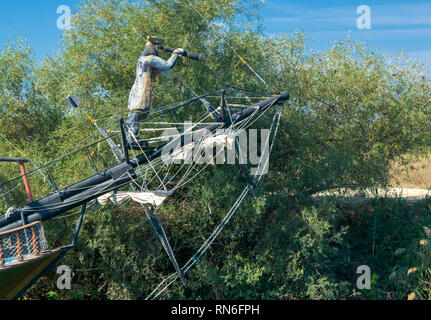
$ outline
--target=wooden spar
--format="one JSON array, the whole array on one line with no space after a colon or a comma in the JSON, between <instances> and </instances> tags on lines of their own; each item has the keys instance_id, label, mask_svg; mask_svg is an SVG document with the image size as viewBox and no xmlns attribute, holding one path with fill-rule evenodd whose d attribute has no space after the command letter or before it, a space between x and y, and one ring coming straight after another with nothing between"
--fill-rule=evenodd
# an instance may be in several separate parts
<instances>
[{"instance_id":1,"label":"wooden spar","mask_svg":"<svg viewBox=\"0 0 431 320\"><path fill-rule=\"evenodd\" d=\"M33 199L31 190L28 179L27 174L24 163L26 163L30 160L26 159L14 158L0 158L0 162L17 162L19 165L24 183L25 188L27 195L29 203L33 202Z\"/></svg>"},{"instance_id":2,"label":"wooden spar","mask_svg":"<svg viewBox=\"0 0 431 320\"><path fill-rule=\"evenodd\" d=\"M19 164L21 172L23 178L24 184L28 199L29 203L33 202L33 198L29 183L25 167L24 162L20 161Z\"/></svg>"}]
</instances>

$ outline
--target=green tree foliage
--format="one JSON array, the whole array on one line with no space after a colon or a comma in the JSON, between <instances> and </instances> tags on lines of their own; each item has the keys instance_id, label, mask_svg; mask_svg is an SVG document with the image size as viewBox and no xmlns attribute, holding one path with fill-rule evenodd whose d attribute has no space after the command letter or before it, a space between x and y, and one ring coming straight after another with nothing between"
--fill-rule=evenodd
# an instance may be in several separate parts
<instances>
[{"instance_id":1,"label":"green tree foliage","mask_svg":"<svg viewBox=\"0 0 431 320\"><path fill-rule=\"evenodd\" d=\"M22 39L15 44L11 44L6 48L0 52L0 115L0 133L8 137L23 147L28 143L35 141L46 142L49 132L54 129L51 127L56 124L59 119L60 113L54 108L46 103L46 99L37 85L37 79L35 73L37 69L35 61L30 48L26 46Z\"/></svg>"},{"instance_id":2,"label":"green tree foliage","mask_svg":"<svg viewBox=\"0 0 431 320\"><path fill-rule=\"evenodd\" d=\"M170 76L160 77L155 89L153 109L173 102L192 97L187 88L204 93L227 84L261 92L269 91L241 60L238 54L277 91L290 91L291 99L285 108L269 171L260 185L258 200L248 199L211 249L188 275L190 287L174 286L161 298L224 299L327 299L356 297L354 273L357 266L364 263L357 255L371 257L369 264L386 259L387 263L377 273L384 279L389 279L385 273L396 261L381 254L385 250L367 251L372 244L393 249L385 236L389 229L380 230L378 234L384 238L373 237L371 222L375 218L362 212L364 208L353 208L364 215L357 230L355 216L346 218L346 210L331 202L314 202L309 196L321 191L347 187L361 188L386 184L389 180L389 163L421 149L429 143L430 84L421 65L402 56L391 62L363 44L348 39L320 52L307 50L307 37L300 33L272 38L265 36L260 28L251 27L258 19L260 1L192 0L145 1L89 0L82 2L72 20L73 28L64 32L60 50L55 57L36 63L30 49L22 42L7 47L0 54L0 135L1 156L21 156L16 146L39 165L58 158L95 133L95 128L81 111L66 109L64 101L71 94L79 96L84 109L102 127L127 112L127 98L135 77L136 63L144 47L147 34L163 37L167 46L178 47L205 54L207 58L204 63L182 59ZM121 209L110 205L87 214L77 249L66 257L65 262L76 271L73 293L57 292L52 281L54 272L42 279L28 294L28 298L50 298L44 292L50 292L51 298L86 299L142 299L173 269L140 208L130 203ZM207 170L193 183L168 200L160 212L168 235L181 265L191 257L234 203L245 182L233 166L219 166ZM56 164L52 171L58 187L63 187L94 174L86 154L80 153ZM62 219L54 219L44 225L52 247L69 243L75 215ZM100 169L113 164L109 147L94 146L88 150ZM32 185L35 197L42 197L53 190L40 176ZM401 289L388 280L374 296L381 298L386 284L402 298L413 288L408 283ZM0 176L3 182L19 174L18 168L1 164ZM180 120L195 120L202 115L202 108L194 107L179 115ZM25 196L18 188L13 198L15 207L23 203ZM378 217L393 222L407 212L400 208L399 215ZM270 117L259 120L257 127L269 127ZM406 230L402 228L394 233L398 237Z\"/></svg>"}]
</instances>

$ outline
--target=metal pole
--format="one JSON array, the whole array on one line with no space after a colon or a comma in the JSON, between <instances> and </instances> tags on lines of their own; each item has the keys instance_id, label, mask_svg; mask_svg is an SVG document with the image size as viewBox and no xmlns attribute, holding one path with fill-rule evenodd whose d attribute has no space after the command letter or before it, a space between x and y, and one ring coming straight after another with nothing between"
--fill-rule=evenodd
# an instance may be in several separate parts
<instances>
[{"instance_id":1,"label":"metal pole","mask_svg":"<svg viewBox=\"0 0 431 320\"><path fill-rule=\"evenodd\" d=\"M30 160L26 159L22 159L18 158L19 159L13 158L0 158L0 162L27 162Z\"/></svg>"},{"instance_id":2,"label":"metal pole","mask_svg":"<svg viewBox=\"0 0 431 320\"><path fill-rule=\"evenodd\" d=\"M173 264L181 281L184 286L187 286L187 282L183 271L179 265L173 252L163 228L162 224L155 209L153 205L141 205L141 206L147 215L154 230L162 245L167 253L169 258Z\"/></svg>"},{"instance_id":3,"label":"metal pole","mask_svg":"<svg viewBox=\"0 0 431 320\"><path fill-rule=\"evenodd\" d=\"M76 228L72 242L72 244L71 244L73 247L76 246L76 245L81 227L85 212L86 211L87 203L84 203L81 208L81 212L80 215Z\"/></svg>"},{"instance_id":4,"label":"metal pole","mask_svg":"<svg viewBox=\"0 0 431 320\"><path fill-rule=\"evenodd\" d=\"M124 161L128 164L130 163L130 160L128 151L127 146L127 141L124 126L124 118L121 118L120 121L120 125L122 141L122 145Z\"/></svg>"}]
</instances>

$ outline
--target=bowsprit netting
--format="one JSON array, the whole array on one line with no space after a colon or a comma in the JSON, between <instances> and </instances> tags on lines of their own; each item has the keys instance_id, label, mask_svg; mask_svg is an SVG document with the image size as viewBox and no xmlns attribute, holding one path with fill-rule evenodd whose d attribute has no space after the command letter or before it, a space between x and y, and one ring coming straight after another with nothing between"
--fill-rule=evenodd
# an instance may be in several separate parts
<instances>
[{"instance_id":1,"label":"bowsprit netting","mask_svg":"<svg viewBox=\"0 0 431 320\"><path fill-rule=\"evenodd\" d=\"M26 226L5 232L0 233L0 267L6 267L14 263L19 263L35 257L47 250L48 246L42 225L39 221Z\"/></svg>"}]
</instances>

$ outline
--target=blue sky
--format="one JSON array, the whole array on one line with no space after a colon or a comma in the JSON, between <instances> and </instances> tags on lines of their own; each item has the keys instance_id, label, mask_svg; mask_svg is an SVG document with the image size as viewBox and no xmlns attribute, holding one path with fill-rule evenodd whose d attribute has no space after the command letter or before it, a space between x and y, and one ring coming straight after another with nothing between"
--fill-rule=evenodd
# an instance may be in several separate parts
<instances>
[{"instance_id":1,"label":"blue sky","mask_svg":"<svg viewBox=\"0 0 431 320\"><path fill-rule=\"evenodd\" d=\"M346 0L319 1L315 0L260 0L265 3L261 13L265 30L268 35L275 35L283 33L289 34L298 29L305 31L314 41L310 42L310 47L323 50L336 41L345 39L351 30L353 40L366 41L381 52L390 55L403 50L431 66L431 0L417 0L408 1L392 0L362 0L358 1ZM17 35L13 28L28 39L39 57L55 52L62 33L56 26L59 15L56 11L59 5L69 5L74 12L79 0L46 0L42 1L20 0L13 1L1 1L0 6L0 44L3 45L8 40L16 39ZM371 30L359 30L356 25L356 21L359 16L355 11L359 5L368 5L371 10ZM12 25L6 21L1 13L5 15Z\"/></svg>"},{"instance_id":2,"label":"blue sky","mask_svg":"<svg viewBox=\"0 0 431 320\"><path fill-rule=\"evenodd\" d=\"M403 50L413 57L417 58L431 66L431 1L417 0L408 1L392 0L362 0L358 1L346 0L319 1L313 0L299 1L265 0L265 6L261 12L265 20L264 24L266 33L275 35L285 32L290 33L294 30L300 29L306 32L314 41L309 43L312 48L323 49L335 41L346 39L350 30L353 40L365 41L371 46L386 54L391 55ZM359 30L356 25L356 21L360 15L355 12L360 5L368 5L371 10L371 30Z\"/></svg>"}]
</instances>

